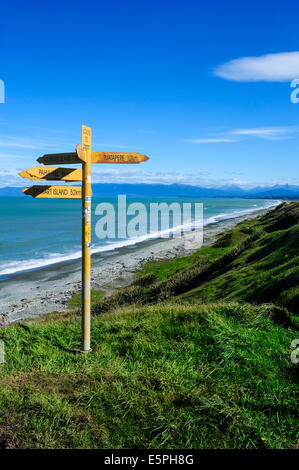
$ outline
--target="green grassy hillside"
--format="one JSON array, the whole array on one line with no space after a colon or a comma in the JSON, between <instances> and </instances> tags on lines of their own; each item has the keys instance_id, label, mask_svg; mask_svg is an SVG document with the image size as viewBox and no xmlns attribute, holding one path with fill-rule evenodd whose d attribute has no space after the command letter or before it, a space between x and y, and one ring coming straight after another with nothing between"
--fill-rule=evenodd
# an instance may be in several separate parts
<instances>
[{"instance_id":1,"label":"green grassy hillside","mask_svg":"<svg viewBox=\"0 0 299 470\"><path fill-rule=\"evenodd\" d=\"M272 302L284 306L294 313L299 314L299 204L295 203L286 207L282 207L263 217L258 221L251 224L245 224L253 230L261 230L259 236L243 251L229 263L219 269L214 270L209 277L197 287L184 296L204 301L218 298L243 300L256 303L265 302ZM280 215L290 214L289 219ZM216 244L221 244L221 238ZM242 223L240 229L242 230Z\"/></svg>"},{"instance_id":2,"label":"green grassy hillside","mask_svg":"<svg viewBox=\"0 0 299 470\"><path fill-rule=\"evenodd\" d=\"M256 303L272 302L278 305L286 307L292 313L299 314L299 202L283 204L264 216L244 222L219 237L212 247L203 247L191 256L179 259L163 260L146 264L134 285L98 303L94 308L94 314L102 313L118 306L130 303L153 303L179 296L179 302L190 301L198 303L222 300L235 300Z\"/></svg>"},{"instance_id":3,"label":"green grassy hillside","mask_svg":"<svg viewBox=\"0 0 299 470\"><path fill-rule=\"evenodd\" d=\"M280 316L280 310L270 305L262 306L241 305L237 303L219 303L206 306L179 306L170 304L124 309L94 319L92 327L93 351L90 355L71 354L68 350L77 344L80 333L80 319L74 315L49 316L34 324L16 325L2 329L0 335L6 346L6 363L0 368L0 446L30 448L267 448L292 448L296 443L296 387L294 377L295 366L290 360L290 344L294 336L293 328L283 328L272 320Z\"/></svg>"},{"instance_id":4,"label":"green grassy hillside","mask_svg":"<svg viewBox=\"0 0 299 470\"><path fill-rule=\"evenodd\" d=\"M219 237L212 247L204 247L189 257L148 263L130 287L123 288L108 298L102 298L103 292L93 292L92 353L87 355L75 354L72 350L77 347L81 333L80 316L75 310L62 314L53 313L32 322L28 321L0 329L0 337L5 343L6 362L0 366L0 448L293 448L297 446L296 365L290 361L290 344L298 335L295 325L298 308L298 239L299 203L285 204L263 217L245 222ZM76 310L79 300L77 295L69 305Z\"/></svg>"}]
</instances>

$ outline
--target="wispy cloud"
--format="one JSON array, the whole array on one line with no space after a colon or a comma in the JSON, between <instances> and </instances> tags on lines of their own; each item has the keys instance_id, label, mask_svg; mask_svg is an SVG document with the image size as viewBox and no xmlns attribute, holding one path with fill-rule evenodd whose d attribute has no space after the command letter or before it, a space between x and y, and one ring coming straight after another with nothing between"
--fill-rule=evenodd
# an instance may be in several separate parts
<instances>
[{"instance_id":1,"label":"wispy cloud","mask_svg":"<svg viewBox=\"0 0 299 470\"><path fill-rule=\"evenodd\" d=\"M283 140L293 138L299 135L299 126L294 125L292 126L272 126L256 128L252 128L236 129L216 134L212 137L192 139L186 139L183 141L190 143L198 144L221 143L232 143L239 142L246 138L250 137L268 140ZM232 136L236 136L235 138Z\"/></svg>"},{"instance_id":2,"label":"wispy cloud","mask_svg":"<svg viewBox=\"0 0 299 470\"><path fill-rule=\"evenodd\" d=\"M193 143L197 144L204 143L223 143L238 142L238 140L229 138L202 138L198 139L186 139L185 142Z\"/></svg>"},{"instance_id":3,"label":"wispy cloud","mask_svg":"<svg viewBox=\"0 0 299 470\"><path fill-rule=\"evenodd\" d=\"M0 135L0 148L7 149L26 149L40 151L45 153L47 149L58 149L57 151L58 153L60 147L68 147L69 150L65 151L73 151L75 147L74 141L63 140L62 134L68 134L68 131L47 130L54 133L54 132L59 135L55 138L49 135L49 138L41 139L32 137L28 137L8 135ZM93 142L93 148L99 151L106 148L111 149L128 149L129 147L125 145L106 142Z\"/></svg>"},{"instance_id":4,"label":"wispy cloud","mask_svg":"<svg viewBox=\"0 0 299 470\"><path fill-rule=\"evenodd\" d=\"M32 149L36 149L37 147L31 144L22 143L14 142L0 141L0 147L9 148L15 148Z\"/></svg>"},{"instance_id":5,"label":"wispy cloud","mask_svg":"<svg viewBox=\"0 0 299 470\"><path fill-rule=\"evenodd\" d=\"M255 57L245 57L232 60L219 66L214 70L214 74L217 76L228 80L240 82L256 82L260 81L273 82L287 82L299 77L299 51L292 52L288 52L271 54Z\"/></svg>"},{"instance_id":6,"label":"wispy cloud","mask_svg":"<svg viewBox=\"0 0 299 470\"><path fill-rule=\"evenodd\" d=\"M278 126L274 127L251 128L243 129L237 129L229 132L229 134L241 136L251 136L269 140L281 140L288 139L294 137L299 130L299 126Z\"/></svg>"},{"instance_id":7,"label":"wispy cloud","mask_svg":"<svg viewBox=\"0 0 299 470\"><path fill-rule=\"evenodd\" d=\"M57 140L53 141L42 140L33 138L21 137L2 135L0 135L0 147L5 148L21 148L25 149L40 150L60 146L68 146L73 149L74 144L70 142L61 141L57 142Z\"/></svg>"}]
</instances>

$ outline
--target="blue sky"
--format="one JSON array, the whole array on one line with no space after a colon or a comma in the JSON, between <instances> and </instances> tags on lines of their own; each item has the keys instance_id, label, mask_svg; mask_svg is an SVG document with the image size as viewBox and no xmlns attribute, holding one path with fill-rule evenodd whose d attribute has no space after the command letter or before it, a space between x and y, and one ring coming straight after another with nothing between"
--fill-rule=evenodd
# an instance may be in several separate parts
<instances>
[{"instance_id":1,"label":"blue sky","mask_svg":"<svg viewBox=\"0 0 299 470\"><path fill-rule=\"evenodd\" d=\"M5 2L1 7L1 57L0 78L5 82L5 103L0 104L0 186L27 184L16 175L19 170L35 166L37 157L45 153L72 151L80 141L81 123L93 128L93 149L100 151L138 151L150 156L151 160L139 166L93 165L94 182L177 182L210 186L230 184L250 185L284 183L299 184L299 104L290 102L291 80L299 78L298 7L294 1L275 2L261 1L146 1L88 1L82 2L19 1Z\"/></svg>"}]
</instances>

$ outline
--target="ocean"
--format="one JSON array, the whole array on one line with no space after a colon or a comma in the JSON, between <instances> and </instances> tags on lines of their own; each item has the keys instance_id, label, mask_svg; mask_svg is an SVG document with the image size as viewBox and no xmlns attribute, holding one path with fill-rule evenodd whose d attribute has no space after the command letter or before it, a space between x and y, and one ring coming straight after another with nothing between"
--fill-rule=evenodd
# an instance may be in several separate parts
<instances>
[{"instance_id":1,"label":"ocean","mask_svg":"<svg viewBox=\"0 0 299 470\"><path fill-rule=\"evenodd\" d=\"M12 274L34 270L59 263L77 259L81 257L81 200L36 199L26 196L19 197L0 197L0 215L1 227L0 250L0 281L7 280ZM142 202L148 209L150 203L156 202L203 203L203 210L204 226L251 213L277 205L280 201L270 200L253 199L205 198L201 199L173 198L165 199L127 198L127 206L133 202ZM123 246L134 245L143 241L159 237L159 232L149 233L141 237L126 238L100 239L95 235L95 225L100 217L95 211L98 204L104 202L112 204L115 208L117 216L117 198L94 198L92 208L92 253L98 253L116 250Z\"/></svg>"}]
</instances>

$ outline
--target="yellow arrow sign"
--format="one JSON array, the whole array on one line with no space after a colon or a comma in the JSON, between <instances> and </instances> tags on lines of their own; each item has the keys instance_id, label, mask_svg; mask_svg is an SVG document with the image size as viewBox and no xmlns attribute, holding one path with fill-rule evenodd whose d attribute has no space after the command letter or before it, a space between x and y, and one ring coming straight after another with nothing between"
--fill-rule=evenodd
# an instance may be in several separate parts
<instances>
[{"instance_id":1,"label":"yellow arrow sign","mask_svg":"<svg viewBox=\"0 0 299 470\"><path fill-rule=\"evenodd\" d=\"M77 199L81 199L82 193L81 187L57 186L44 186L33 186L29 188L25 188L22 192L27 195L30 195L35 198L56 198Z\"/></svg>"},{"instance_id":2,"label":"yellow arrow sign","mask_svg":"<svg viewBox=\"0 0 299 470\"><path fill-rule=\"evenodd\" d=\"M73 182L78 181L82 181L82 170L80 169L61 168L57 167L51 167L37 166L37 167L26 170L19 172L19 176L33 180L59 180Z\"/></svg>"},{"instance_id":3,"label":"yellow arrow sign","mask_svg":"<svg viewBox=\"0 0 299 470\"><path fill-rule=\"evenodd\" d=\"M46 154L41 157L38 158L37 161L45 165L66 164L72 164L76 163L78 164L82 163L82 161L78 156L76 152L72 152L70 153Z\"/></svg>"},{"instance_id":4,"label":"yellow arrow sign","mask_svg":"<svg viewBox=\"0 0 299 470\"><path fill-rule=\"evenodd\" d=\"M91 159L92 163L100 163L123 164L137 164L149 160L148 156L139 153L123 152L92 152Z\"/></svg>"},{"instance_id":5,"label":"yellow arrow sign","mask_svg":"<svg viewBox=\"0 0 299 470\"><path fill-rule=\"evenodd\" d=\"M149 160L148 156L139 153L125 152L91 152L91 163L123 164L137 164ZM78 145L76 147L77 152L72 153L54 154L46 154L36 160L44 165L63 164L67 164L82 163L84 160L84 151L82 150L82 146Z\"/></svg>"}]
</instances>

